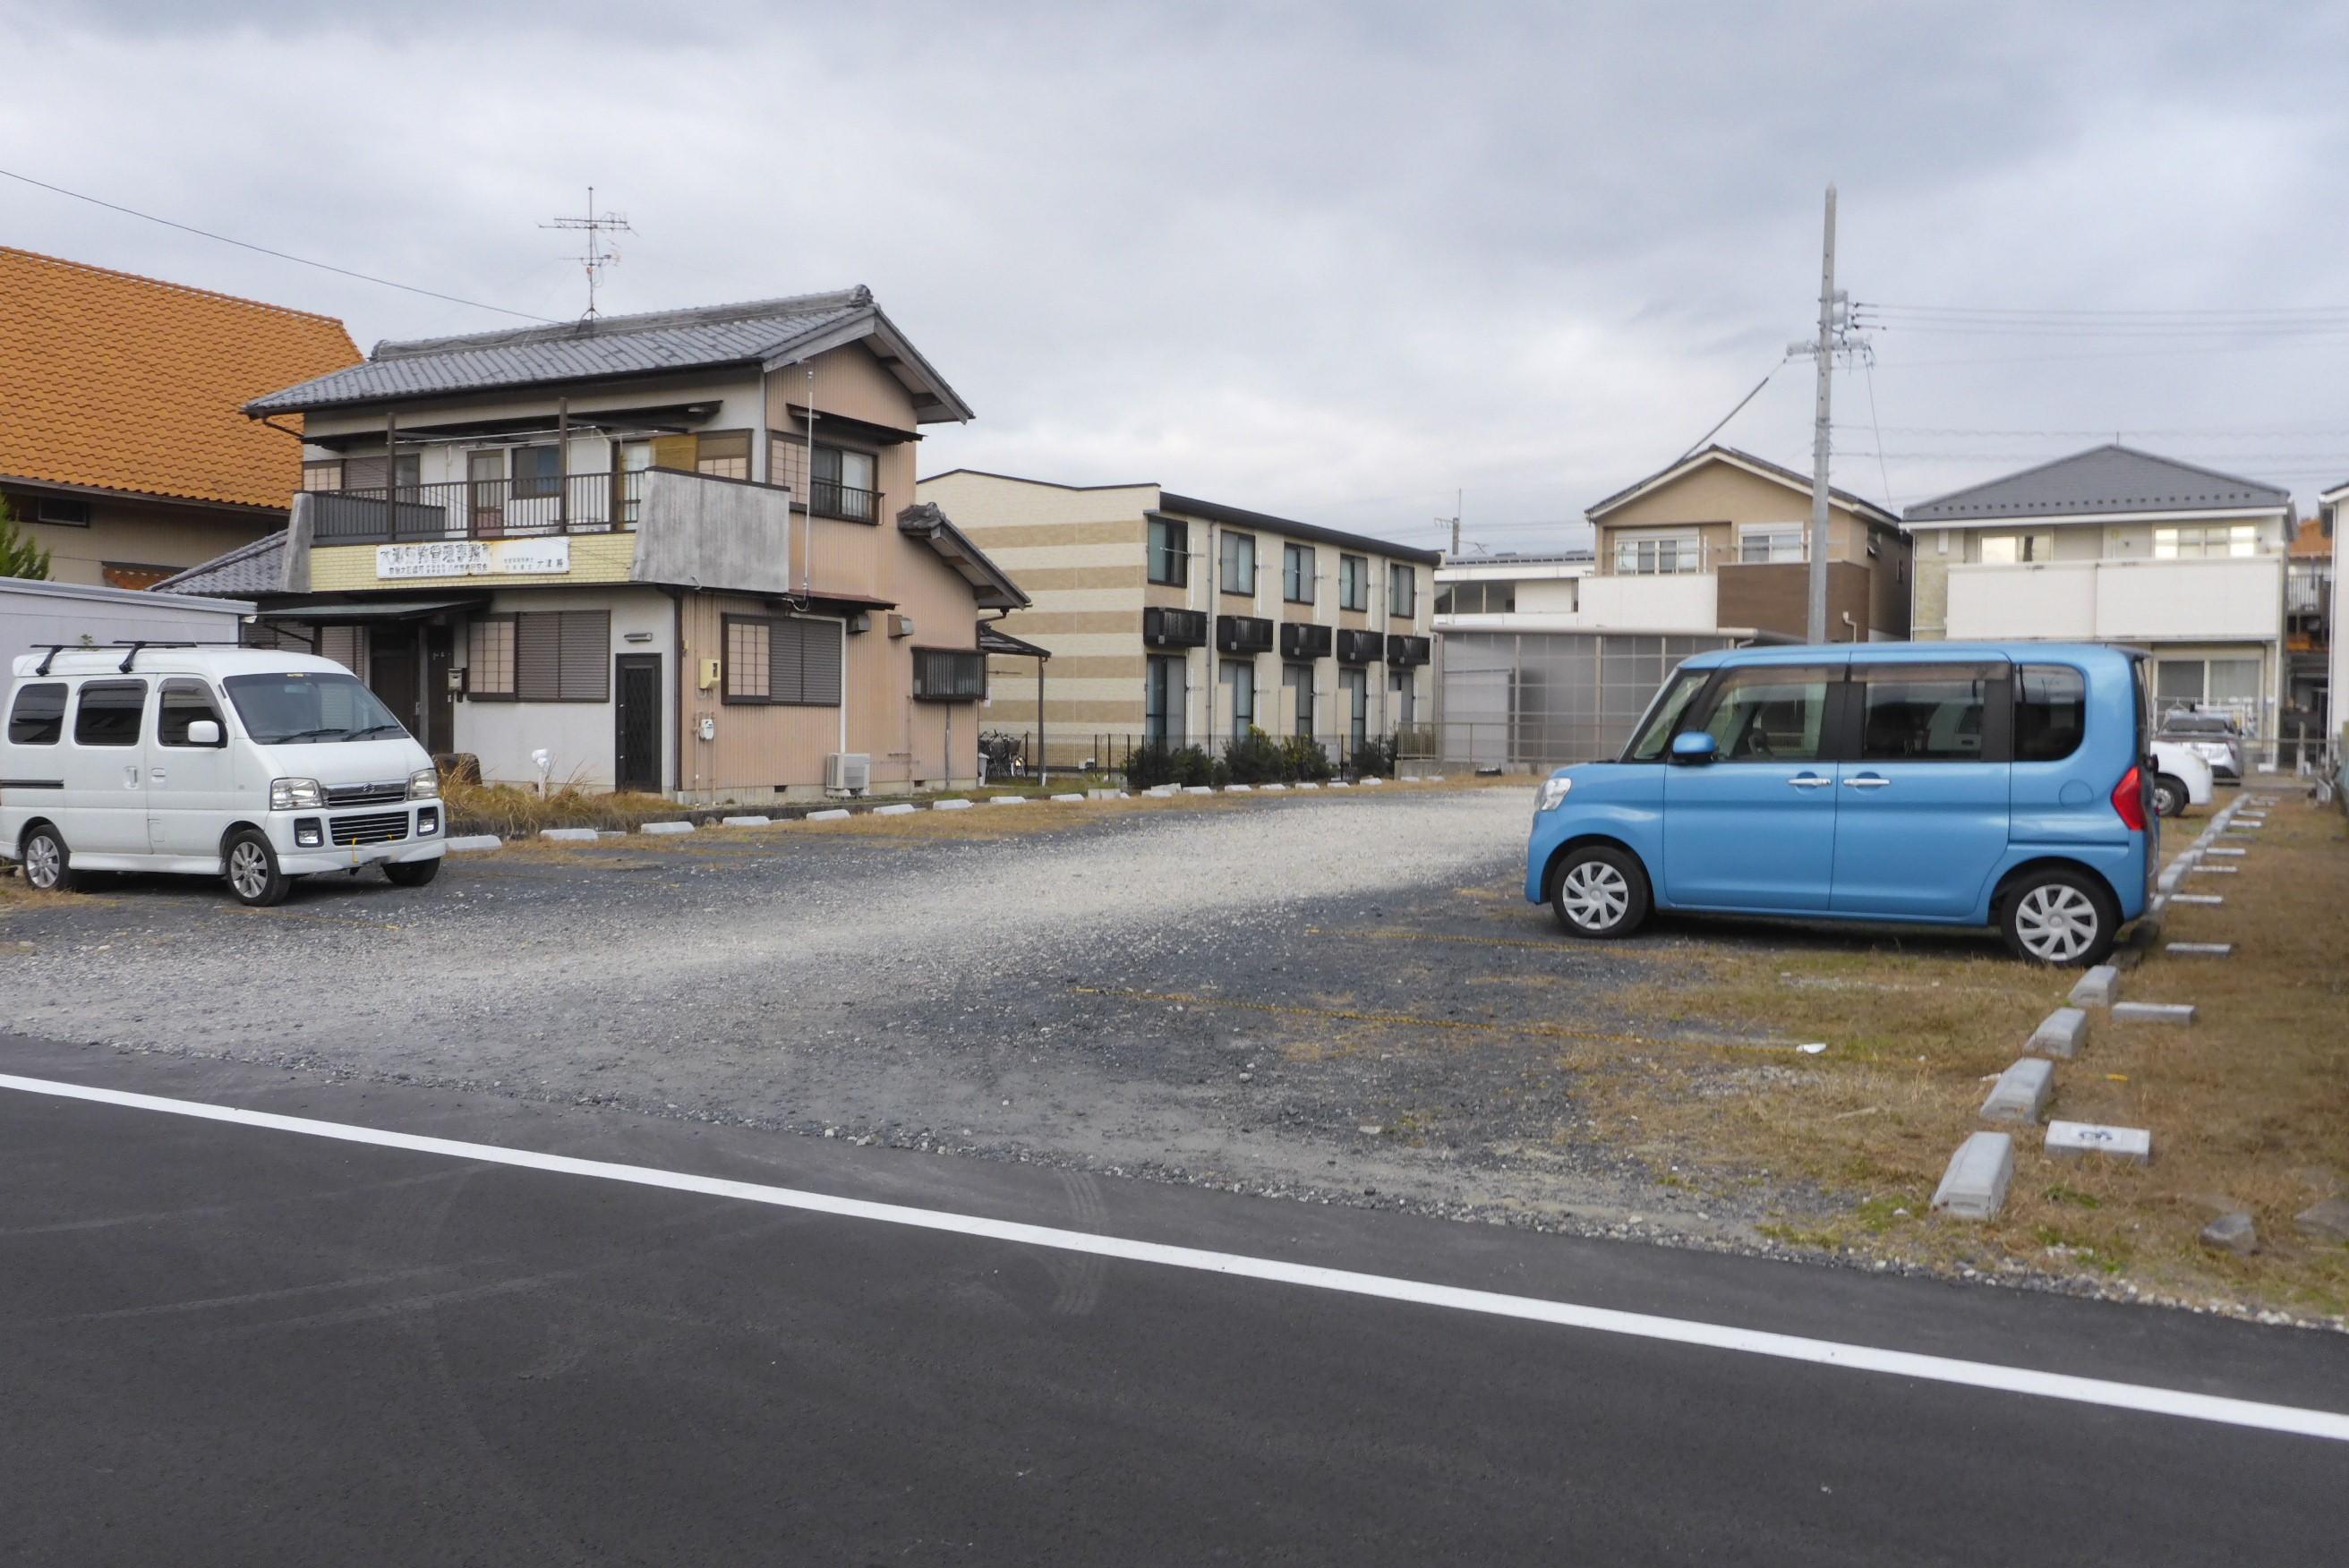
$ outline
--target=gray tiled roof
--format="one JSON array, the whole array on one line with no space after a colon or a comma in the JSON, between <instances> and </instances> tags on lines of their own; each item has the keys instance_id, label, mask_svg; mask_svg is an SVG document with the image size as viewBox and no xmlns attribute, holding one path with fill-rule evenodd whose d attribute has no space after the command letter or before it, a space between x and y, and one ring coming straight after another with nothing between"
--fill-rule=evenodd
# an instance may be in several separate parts
<instances>
[{"instance_id":1,"label":"gray tiled roof","mask_svg":"<svg viewBox=\"0 0 2349 1568\"><path fill-rule=\"evenodd\" d=\"M1909 524L2041 516L2118 515L2138 512L2288 507L2290 493L2283 489L2114 444L2102 446L1913 505L1903 514Z\"/></svg>"},{"instance_id":2,"label":"gray tiled roof","mask_svg":"<svg viewBox=\"0 0 2349 1568\"><path fill-rule=\"evenodd\" d=\"M450 394L771 361L816 340L884 334L928 390L933 417L968 418L970 412L908 346L904 346L863 285L843 291L432 339L378 343L367 362L266 395L245 406L249 414L294 412Z\"/></svg>"},{"instance_id":3,"label":"gray tiled roof","mask_svg":"<svg viewBox=\"0 0 2349 1568\"><path fill-rule=\"evenodd\" d=\"M285 531L281 530L184 571L154 585L157 591L212 597L246 598L282 591Z\"/></svg>"}]
</instances>

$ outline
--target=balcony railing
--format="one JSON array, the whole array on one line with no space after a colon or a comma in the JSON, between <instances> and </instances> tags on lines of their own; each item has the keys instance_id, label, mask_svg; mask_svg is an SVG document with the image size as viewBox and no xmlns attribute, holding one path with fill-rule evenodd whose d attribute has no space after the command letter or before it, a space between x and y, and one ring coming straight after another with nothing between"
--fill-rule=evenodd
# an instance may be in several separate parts
<instances>
[{"instance_id":1,"label":"balcony railing","mask_svg":"<svg viewBox=\"0 0 2349 1568\"><path fill-rule=\"evenodd\" d=\"M2286 609L2288 614L2323 616L2329 610L2333 570L2328 562L2295 562L2289 563L2286 583Z\"/></svg>"},{"instance_id":2,"label":"balcony railing","mask_svg":"<svg viewBox=\"0 0 2349 1568\"><path fill-rule=\"evenodd\" d=\"M881 492L817 479L810 488L813 512L819 516L869 523L877 521L880 514Z\"/></svg>"},{"instance_id":3,"label":"balcony railing","mask_svg":"<svg viewBox=\"0 0 2349 1568\"><path fill-rule=\"evenodd\" d=\"M643 500L645 471L571 474L560 480L462 480L313 492L314 541L320 544L377 543L600 533L633 528Z\"/></svg>"}]
</instances>

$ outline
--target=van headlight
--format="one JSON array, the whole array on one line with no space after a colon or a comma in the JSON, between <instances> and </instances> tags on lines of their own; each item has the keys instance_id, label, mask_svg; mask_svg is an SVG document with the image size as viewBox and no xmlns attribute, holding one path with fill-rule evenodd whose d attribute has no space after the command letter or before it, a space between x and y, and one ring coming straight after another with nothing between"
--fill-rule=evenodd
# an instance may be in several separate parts
<instances>
[{"instance_id":1,"label":"van headlight","mask_svg":"<svg viewBox=\"0 0 2349 1568\"><path fill-rule=\"evenodd\" d=\"M1564 801L1571 789L1571 778L1557 776L1544 780L1537 789L1537 811L1543 812L1553 810Z\"/></svg>"},{"instance_id":2,"label":"van headlight","mask_svg":"<svg viewBox=\"0 0 2349 1568\"><path fill-rule=\"evenodd\" d=\"M271 809L277 811L321 808L324 804L323 793L317 779L304 778L282 778L272 780L270 788Z\"/></svg>"},{"instance_id":3,"label":"van headlight","mask_svg":"<svg viewBox=\"0 0 2349 1568\"><path fill-rule=\"evenodd\" d=\"M407 796L409 800L438 799L440 795L438 772L435 769L429 768L416 771L410 777L408 783Z\"/></svg>"}]
</instances>

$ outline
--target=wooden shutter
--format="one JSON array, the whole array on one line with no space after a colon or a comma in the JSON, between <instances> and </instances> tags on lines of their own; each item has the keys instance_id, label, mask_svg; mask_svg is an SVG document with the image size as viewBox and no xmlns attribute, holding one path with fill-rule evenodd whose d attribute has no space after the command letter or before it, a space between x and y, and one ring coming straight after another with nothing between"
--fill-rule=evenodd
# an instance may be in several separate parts
<instances>
[{"instance_id":1,"label":"wooden shutter","mask_svg":"<svg viewBox=\"0 0 2349 1568\"><path fill-rule=\"evenodd\" d=\"M821 706L839 706L842 702L842 631L836 623L826 621L802 622L804 654L802 701Z\"/></svg>"},{"instance_id":2,"label":"wooden shutter","mask_svg":"<svg viewBox=\"0 0 2349 1568\"><path fill-rule=\"evenodd\" d=\"M609 614L606 610L561 612L559 701L605 702L609 700L610 645Z\"/></svg>"},{"instance_id":3,"label":"wooden shutter","mask_svg":"<svg viewBox=\"0 0 2349 1568\"><path fill-rule=\"evenodd\" d=\"M653 466L693 471L698 465L698 439L693 434L656 436L651 443Z\"/></svg>"},{"instance_id":4,"label":"wooden shutter","mask_svg":"<svg viewBox=\"0 0 2349 1568\"><path fill-rule=\"evenodd\" d=\"M794 704L802 701L804 660L802 644L805 623L797 620L784 619L771 623L769 696L772 702Z\"/></svg>"},{"instance_id":5,"label":"wooden shutter","mask_svg":"<svg viewBox=\"0 0 2349 1568\"><path fill-rule=\"evenodd\" d=\"M522 613L515 617L514 695L521 701L554 701L559 699L562 643L560 613L544 612Z\"/></svg>"}]
</instances>

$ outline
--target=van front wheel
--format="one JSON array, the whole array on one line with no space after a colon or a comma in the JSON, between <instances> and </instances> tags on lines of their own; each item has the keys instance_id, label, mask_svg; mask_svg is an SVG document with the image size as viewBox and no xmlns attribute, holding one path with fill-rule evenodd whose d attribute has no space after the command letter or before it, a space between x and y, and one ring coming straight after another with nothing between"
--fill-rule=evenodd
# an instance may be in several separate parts
<instances>
[{"instance_id":1,"label":"van front wheel","mask_svg":"<svg viewBox=\"0 0 2349 1568\"><path fill-rule=\"evenodd\" d=\"M43 825L26 835L21 846L24 872L27 885L38 892L73 892L78 882L71 867L69 851L56 830Z\"/></svg>"},{"instance_id":2,"label":"van front wheel","mask_svg":"<svg viewBox=\"0 0 2349 1568\"><path fill-rule=\"evenodd\" d=\"M2115 947L2119 922L2117 908L2108 890L2086 873L2051 869L2030 876L2014 886L2004 900L2001 921L2002 932L2012 953L2026 961L2055 966L2088 966L2103 962Z\"/></svg>"},{"instance_id":3,"label":"van front wheel","mask_svg":"<svg viewBox=\"0 0 2349 1568\"><path fill-rule=\"evenodd\" d=\"M1569 935L1598 940L1631 934L1644 923L1650 909L1651 897L1647 879L1637 859L1621 850L1594 844L1575 851L1560 865L1552 885L1552 908L1560 925Z\"/></svg>"},{"instance_id":4,"label":"van front wheel","mask_svg":"<svg viewBox=\"0 0 2349 1568\"><path fill-rule=\"evenodd\" d=\"M225 858L225 876L233 897L249 907L267 907L280 903L290 890L291 880L281 872L274 850L263 833L248 828L235 834L229 841Z\"/></svg>"}]
</instances>

